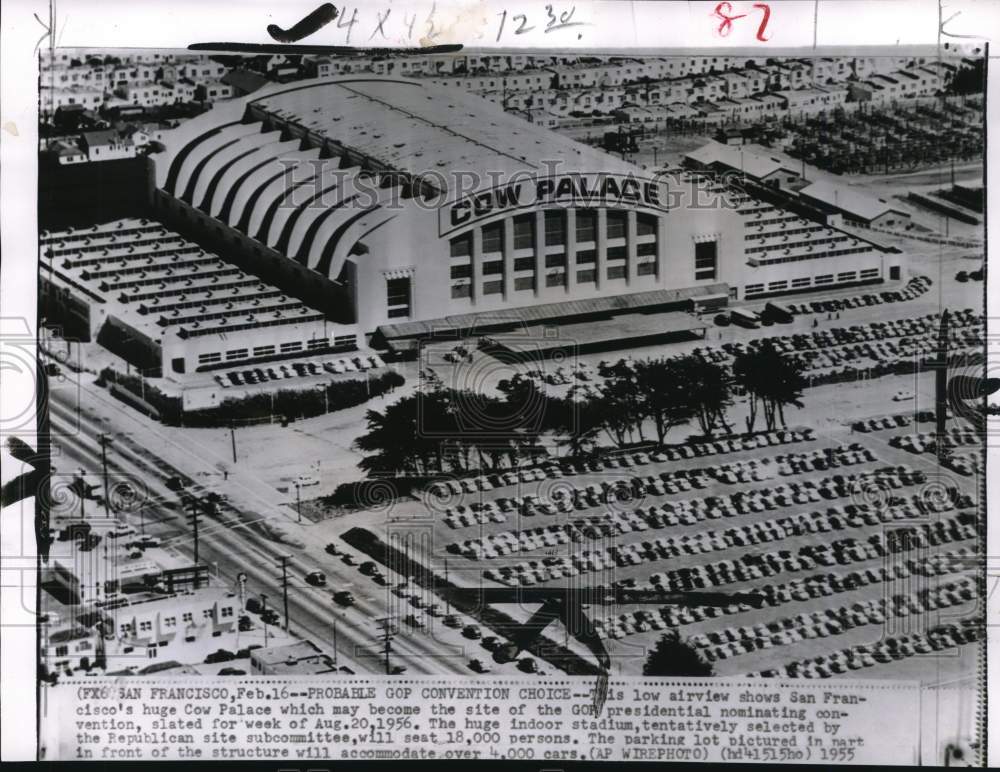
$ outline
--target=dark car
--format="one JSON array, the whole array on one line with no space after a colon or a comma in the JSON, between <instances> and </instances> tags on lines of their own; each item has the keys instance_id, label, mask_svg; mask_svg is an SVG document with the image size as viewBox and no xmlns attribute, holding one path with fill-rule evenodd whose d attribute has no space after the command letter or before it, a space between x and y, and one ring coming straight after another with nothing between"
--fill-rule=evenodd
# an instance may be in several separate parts
<instances>
[{"instance_id":1,"label":"dark car","mask_svg":"<svg viewBox=\"0 0 1000 772\"><path fill-rule=\"evenodd\" d=\"M408 669L404 666L394 666L391 670L391 675L399 675L404 674Z\"/></svg>"},{"instance_id":2,"label":"dark car","mask_svg":"<svg viewBox=\"0 0 1000 772\"><path fill-rule=\"evenodd\" d=\"M259 598L253 597L249 597L246 601L245 607L248 612L255 613L260 613L263 607L261 602Z\"/></svg>"},{"instance_id":3,"label":"dark car","mask_svg":"<svg viewBox=\"0 0 1000 772\"><path fill-rule=\"evenodd\" d=\"M443 617L443 624L447 627L456 629L461 627L461 622L457 616L453 614L448 614Z\"/></svg>"},{"instance_id":4,"label":"dark car","mask_svg":"<svg viewBox=\"0 0 1000 772\"><path fill-rule=\"evenodd\" d=\"M207 655L204 661L207 664L211 664L227 662L236 659L236 655L231 651L223 649L219 649L214 652Z\"/></svg>"},{"instance_id":5,"label":"dark car","mask_svg":"<svg viewBox=\"0 0 1000 772\"><path fill-rule=\"evenodd\" d=\"M266 624L275 625L279 623L279 616L276 611L272 609L268 609L262 613L261 616L262 621Z\"/></svg>"},{"instance_id":6,"label":"dark car","mask_svg":"<svg viewBox=\"0 0 1000 772\"><path fill-rule=\"evenodd\" d=\"M719 313L714 318L714 323L718 326L724 327L729 325L731 321L729 315L724 313Z\"/></svg>"},{"instance_id":7,"label":"dark car","mask_svg":"<svg viewBox=\"0 0 1000 772\"><path fill-rule=\"evenodd\" d=\"M362 574L371 576L378 572L378 567L376 563L372 561L365 561L359 566L359 570Z\"/></svg>"},{"instance_id":8,"label":"dark car","mask_svg":"<svg viewBox=\"0 0 1000 772\"><path fill-rule=\"evenodd\" d=\"M336 555L340 554L340 551L336 544L332 543L328 543L325 548L326 552L331 555Z\"/></svg>"},{"instance_id":9,"label":"dark car","mask_svg":"<svg viewBox=\"0 0 1000 772\"><path fill-rule=\"evenodd\" d=\"M352 593L348 591L338 591L333 594L332 599L338 604L344 606L349 606L354 605L355 599Z\"/></svg>"},{"instance_id":10,"label":"dark car","mask_svg":"<svg viewBox=\"0 0 1000 772\"><path fill-rule=\"evenodd\" d=\"M520 671L527 673L538 673L538 666L536 660L530 657L525 657L518 661L517 666Z\"/></svg>"},{"instance_id":11,"label":"dark car","mask_svg":"<svg viewBox=\"0 0 1000 772\"><path fill-rule=\"evenodd\" d=\"M246 671L238 668L228 667L220 669L218 675L223 676L246 676Z\"/></svg>"},{"instance_id":12,"label":"dark car","mask_svg":"<svg viewBox=\"0 0 1000 772\"><path fill-rule=\"evenodd\" d=\"M969 273L963 270L958 272L955 277L957 281L963 283L968 282L969 278Z\"/></svg>"},{"instance_id":13,"label":"dark car","mask_svg":"<svg viewBox=\"0 0 1000 772\"><path fill-rule=\"evenodd\" d=\"M463 636L470 639L476 639L480 638L482 634L480 628L476 625L468 625L462 629L462 634Z\"/></svg>"},{"instance_id":14,"label":"dark car","mask_svg":"<svg viewBox=\"0 0 1000 772\"><path fill-rule=\"evenodd\" d=\"M319 571L313 571L306 575L305 580L308 584L317 587L325 586L327 581L325 574Z\"/></svg>"},{"instance_id":15,"label":"dark car","mask_svg":"<svg viewBox=\"0 0 1000 772\"><path fill-rule=\"evenodd\" d=\"M172 476L167 479L165 484L168 489L172 491L179 491L184 488L184 484L180 477L176 476Z\"/></svg>"},{"instance_id":16,"label":"dark car","mask_svg":"<svg viewBox=\"0 0 1000 772\"><path fill-rule=\"evenodd\" d=\"M238 630L242 632L250 631L254 628L253 623L251 619L248 615L240 615L238 622Z\"/></svg>"}]
</instances>

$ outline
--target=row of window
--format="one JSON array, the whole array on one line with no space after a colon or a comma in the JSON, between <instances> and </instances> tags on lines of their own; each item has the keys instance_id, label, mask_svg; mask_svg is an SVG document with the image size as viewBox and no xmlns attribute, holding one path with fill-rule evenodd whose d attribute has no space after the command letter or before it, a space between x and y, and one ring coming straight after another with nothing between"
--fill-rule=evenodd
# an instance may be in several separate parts
<instances>
[{"instance_id":1,"label":"row of window","mask_svg":"<svg viewBox=\"0 0 1000 772\"><path fill-rule=\"evenodd\" d=\"M783 249L790 249L827 244L834 244L844 242L848 240L848 236L830 236L817 239L792 242L780 242L773 244L761 246L749 247L745 249L745 254L766 253L774 250Z\"/></svg>"},{"instance_id":2,"label":"row of window","mask_svg":"<svg viewBox=\"0 0 1000 772\"><path fill-rule=\"evenodd\" d=\"M759 257L751 259L751 265L769 265L792 262L804 261L836 256L844 256L854 254L861 254L870 252L871 248L867 246L863 246L858 248L844 249L836 249L828 251L808 253L797 255L774 257Z\"/></svg>"},{"instance_id":3,"label":"row of window","mask_svg":"<svg viewBox=\"0 0 1000 772\"><path fill-rule=\"evenodd\" d=\"M557 246L566 244L568 235L566 211L562 209L544 210L543 217L544 229L543 240L544 246ZM513 249L535 249L537 242L537 220L534 213L516 215L513 220ZM575 241L585 243L596 241L597 215L596 210L575 210ZM499 222L482 227L482 250L484 254L502 253L504 249L504 222ZM607 239L625 238L627 234L627 213L619 210L607 210L606 235ZM450 242L450 253L452 257L466 257L472 254L472 232L453 238ZM657 234L657 217L639 213L636 222L638 237Z\"/></svg>"},{"instance_id":4,"label":"row of window","mask_svg":"<svg viewBox=\"0 0 1000 772\"><path fill-rule=\"evenodd\" d=\"M812 278L808 277L801 277L790 280L779 280L768 283L765 287L763 283L746 285L744 289L744 296L748 297L766 292L780 292L790 289L799 289L808 287L812 285L821 286L864 280L877 279L881 273L878 268L855 271L840 272L836 274L828 274L818 275Z\"/></svg>"},{"instance_id":5,"label":"row of window","mask_svg":"<svg viewBox=\"0 0 1000 772\"><path fill-rule=\"evenodd\" d=\"M463 263L450 266L450 276L451 280L467 279L472 277L472 263ZM536 271L536 257L516 257L513 262L514 272ZM546 269L555 268L565 268L567 264L567 255L563 253L545 255L543 264ZM596 264L598 254L594 248L577 251L574 258L577 265ZM492 260L482 263L482 275L487 276L503 274L504 260ZM654 241L637 244L636 253L639 258L655 258L658 244ZM626 261L628 256L627 248L623 246L607 247L606 257L609 262Z\"/></svg>"},{"instance_id":6,"label":"row of window","mask_svg":"<svg viewBox=\"0 0 1000 772\"><path fill-rule=\"evenodd\" d=\"M282 343L278 345L266 345L256 346L251 349L245 348L232 349L225 352L212 352L200 354L198 358L198 365L214 364L223 361L241 361L252 357L259 358L272 356L277 353L288 354L304 351L323 350L329 347L329 341L325 338L313 338L304 343L300 341L293 341ZM356 335L342 335L334 337L334 347L341 347L351 345L356 345Z\"/></svg>"},{"instance_id":7,"label":"row of window","mask_svg":"<svg viewBox=\"0 0 1000 772\"><path fill-rule=\"evenodd\" d=\"M567 273L564 269L545 274L545 287L567 287ZM535 275L529 276L515 276L513 284L515 291L532 290L536 288ZM594 284L597 280L597 268L576 270L576 284ZM503 293L505 284L503 279L484 281L482 292L483 296ZM451 298L457 299L470 297L472 285L468 283L451 285ZM606 270L606 277L610 280L627 278L626 265L609 265ZM638 276L656 275L657 271L655 260L636 264L636 272Z\"/></svg>"}]
</instances>

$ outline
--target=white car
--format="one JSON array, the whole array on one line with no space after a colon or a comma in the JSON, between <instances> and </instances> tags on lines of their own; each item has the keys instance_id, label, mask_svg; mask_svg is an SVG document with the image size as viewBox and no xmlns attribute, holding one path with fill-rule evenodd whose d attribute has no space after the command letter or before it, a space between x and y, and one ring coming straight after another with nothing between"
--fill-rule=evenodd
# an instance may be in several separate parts
<instances>
[{"instance_id":1,"label":"white car","mask_svg":"<svg viewBox=\"0 0 1000 772\"><path fill-rule=\"evenodd\" d=\"M319 481L313 474L303 474L298 476L297 483L300 487L306 487L320 484Z\"/></svg>"},{"instance_id":2,"label":"white car","mask_svg":"<svg viewBox=\"0 0 1000 772\"><path fill-rule=\"evenodd\" d=\"M898 391L893 395L892 400L898 402L912 400L914 397L914 393L910 390L903 389Z\"/></svg>"}]
</instances>

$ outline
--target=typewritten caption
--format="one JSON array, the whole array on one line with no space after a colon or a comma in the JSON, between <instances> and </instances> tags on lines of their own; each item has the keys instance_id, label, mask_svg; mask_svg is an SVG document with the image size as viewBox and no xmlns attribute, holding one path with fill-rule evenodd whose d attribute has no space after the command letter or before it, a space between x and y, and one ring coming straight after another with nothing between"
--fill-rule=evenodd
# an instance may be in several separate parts
<instances>
[{"instance_id":1,"label":"typewritten caption","mask_svg":"<svg viewBox=\"0 0 1000 772\"><path fill-rule=\"evenodd\" d=\"M632 679L612 680L601 714L595 716L592 681L444 681L432 679L256 679L248 682L131 679L115 681L68 681L47 689L47 725L55 729L50 745L43 742L46 758L99 760L188 758L219 759L257 758L290 760L427 758L581 760L898 763L912 754L918 720L916 686L855 683L798 684L728 683Z\"/></svg>"}]
</instances>

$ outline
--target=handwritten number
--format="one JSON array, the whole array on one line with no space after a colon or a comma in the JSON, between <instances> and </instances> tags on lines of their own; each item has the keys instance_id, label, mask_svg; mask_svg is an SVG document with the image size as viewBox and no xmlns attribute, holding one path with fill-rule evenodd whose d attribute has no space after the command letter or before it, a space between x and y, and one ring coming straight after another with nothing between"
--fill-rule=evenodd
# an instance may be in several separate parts
<instances>
[{"instance_id":1,"label":"handwritten number","mask_svg":"<svg viewBox=\"0 0 1000 772\"><path fill-rule=\"evenodd\" d=\"M721 19L718 29L718 34L722 37L728 36L732 28L732 22L743 17L747 14L732 15L732 4L724 0L715 7L714 15Z\"/></svg>"},{"instance_id":2,"label":"handwritten number","mask_svg":"<svg viewBox=\"0 0 1000 772\"><path fill-rule=\"evenodd\" d=\"M412 40L413 28L416 20L416 16L414 15L408 19L404 13L404 24L406 25L408 32L408 40Z\"/></svg>"},{"instance_id":3,"label":"handwritten number","mask_svg":"<svg viewBox=\"0 0 1000 772\"><path fill-rule=\"evenodd\" d=\"M528 27L526 26L527 22L527 18L525 14L516 14L511 19L515 21L520 18L521 21L514 34L524 34L534 29L534 26Z\"/></svg>"},{"instance_id":4,"label":"handwritten number","mask_svg":"<svg viewBox=\"0 0 1000 772\"><path fill-rule=\"evenodd\" d=\"M769 5L762 3L756 3L752 6L756 9L761 9L763 13L763 17L756 34L757 39L762 42L766 42L770 38L764 36L765 31L770 17L770 10Z\"/></svg>"},{"instance_id":5,"label":"handwritten number","mask_svg":"<svg viewBox=\"0 0 1000 772\"><path fill-rule=\"evenodd\" d=\"M732 4L726 0L717 4L712 15L720 20L717 32L720 37L727 37L732 30L734 21L745 17L749 14L734 14ZM762 18L756 32L756 39L762 42L767 42L770 38L766 33L771 11L769 5L765 3L754 3L752 7L762 12Z\"/></svg>"},{"instance_id":6,"label":"handwritten number","mask_svg":"<svg viewBox=\"0 0 1000 772\"><path fill-rule=\"evenodd\" d=\"M352 11L351 17L346 23L342 23L341 19L345 17L343 15L337 18L336 23L338 28L347 28L346 43L349 44L351 33L353 26L357 24L357 8L355 7Z\"/></svg>"},{"instance_id":7,"label":"handwritten number","mask_svg":"<svg viewBox=\"0 0 1000 772\"><path fill-rule=\"evenodd\" d=\"M497 15L501 17L500 24L497 36L496 41L499 42L503 33L507 15L507 11L505 10Z\"/></svg>"}]
</instances>

